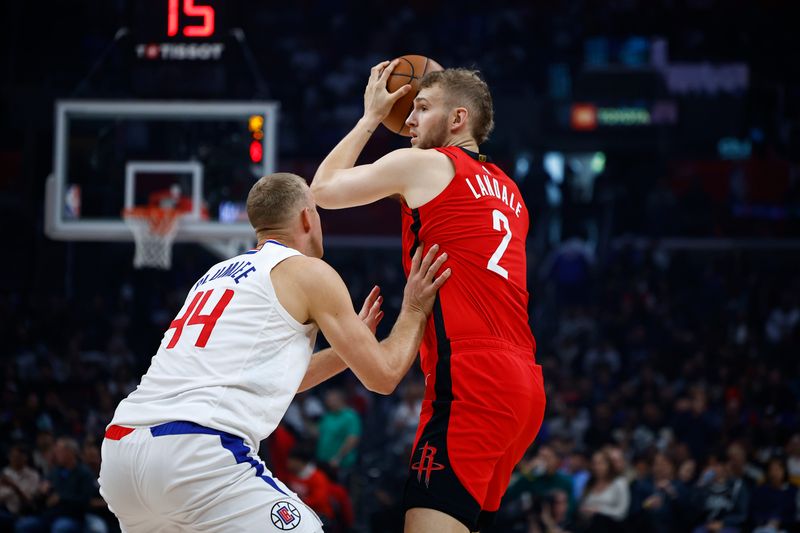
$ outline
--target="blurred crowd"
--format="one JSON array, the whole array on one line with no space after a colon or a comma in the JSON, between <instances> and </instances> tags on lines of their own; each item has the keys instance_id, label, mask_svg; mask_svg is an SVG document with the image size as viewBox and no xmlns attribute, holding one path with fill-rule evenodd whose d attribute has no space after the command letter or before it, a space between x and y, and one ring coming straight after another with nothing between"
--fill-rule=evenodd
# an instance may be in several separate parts
<instances>
[{"instance_id":1,"label":"blurred crowd","mask_svg":"<svg viewBox=\"0 0 800 533\"><path fill-rule=\"evenodd\" d=\"M495 523L496 532L705 531L797 531L800 476L800 377L797 347L800 343L800 255L792 252L671 252L655 247L617 246L604 262L593 259L591 245L570 243L542 258L530 257L532 325L538 341L537 361L543 366L548 394L547 416L538 439L518 467ZM0 326L6 347L0 368L3 401L0 413L0 449L7 460L0 481L0 524L7 531L115 531L117 525L98 494L99 445L116 403L136 386L167 324L181 304L185 289L212 258L188 254L188 246L170 273L122 272L116 292L81 292L85 298L24 298L20 293L5 291L0 298ZM296 398L279 429L260 448L272 470L323 517L329 531L400 532L400 499L424 388L420 374L415 368L391 397L371 395L348 373ZM357 301L375 282L383 287L387 315L381 336L399 309L403 277L395 250L331 250L327 258L343 275Z\"/></svg>"},{"instance_id":2,"label":"blurred crowd","mask_svg":"<svg viewBox=\"0 0 800 533\"><path fill-rule=\"evenodd\" d=\"M800 530L800 276L800 253L783 248L748 251L675 250L657 244L626 245L613 236L797 236L800 190L798 94L800 73L791 55L797 2L724 2L720 0L512 2L490 8L471 0L459 3L432 1L397 4L307 1L255 7L243 2L239 19L264 84L255 83L252 69L232 66L223 94L201 96L228 99L271 98L282 103L279 142L281 168L311 176L320 159L358 119L366 72L377 61L404 53L426 53L443 64L481 67L494 92L499 126L488 151L518 180L534 217L528 250L531 321L549 398L542 432L519 465L497 517L494 532L787 532ZM124 41L106 56L117 29L131 24L132 1L61 2L42 12L35 3L13 2L7 8L0 115L0 219L6 249L27 260L0 262L0 531L114 532L119 528L97 491L102 434L118 402L134 389L190 286L215 260L189 245L177 245L171 272L131 271L131 244L55 243L42 236L44 177L51 172L52 102L57 98L138 98ZM401 495L425 385L416 367L391 397L371 395L348 373L296 398L280 427L260 448L271 469L319 513L330 532L391 533L402 530ZM623 141L615 149L569 136L549 122L544 109L595 95L582 93L586 39L599 35L623 39L635 34L664 38L675 62L746 62L753 82L745 95L717 97L700 93L681 101L680 123L650 147L633 149ZM399 309L404 281L397 249L329 249L326 258L346 280L357 307L374 283L382 286L386 315L378 336L385 335ZM568 178L556 189L541 164L545 150L607 150L608 163L587 203L571 199ZM694 164L682 170L678 159L717 159L716 142L698 148L689 134L702 134L716 119L704 113L720 100L732 117L724 134L753 138L752 158L721 170ZM371 160L405 141L379 131L364 155ZM625 82L609 88L610 97L623 97Z\"/></svg>"},{"instance_id":3,"label":"blurred crowd","mask_svg":"<svg viewBox=\"0 0 800 533\"><path fill-rule=\"evenodd\" d=\"M523 460L507 494L497 531L699 531L795 531L799 524L797 491L800 459L800 373L796 356L800 338L800 306L796 256L791 254L682 252L670 253L656 249L617 248L604 267L592 267L591 256L570 246L555 252L555 271L541 273L554 281L545 285L542 320L550 313L559 319L548 328L552 336L539 334L540 348L537 358L544 365L548 394L548 414L536 445Z\"/></svg>"}]
</instances>

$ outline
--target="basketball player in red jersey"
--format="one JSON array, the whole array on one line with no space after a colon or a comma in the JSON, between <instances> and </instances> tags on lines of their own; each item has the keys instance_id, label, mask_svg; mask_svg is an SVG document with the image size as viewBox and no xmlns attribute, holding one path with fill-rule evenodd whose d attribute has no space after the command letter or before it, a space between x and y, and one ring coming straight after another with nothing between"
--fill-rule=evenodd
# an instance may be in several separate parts
<instances>
[{"instance_id":1,"label":"basketball player in red jersey","mask_svg":"<svg viewBox=\"0 0 800 533\"><path fill-rule=\"evenodd\" d=\"M371 135L390 111L394 102L412 89L407 85L390 94L385 84L396 63L383 62L373 67L365 92L365 113L353 130L325 157L311 185L319 205L329 209L363 205L394 194L402 197L403 263L408 273L411 252L418 243L439 243L454 274L439 293L421 346L421 365L426 381L426 391L404 496L406 533L477 531L490 522L506 489L514 467L537 434L543 418L545 401L541 368L535 362L535 341L528 326L525 246L530 217L516 184L478 149L493 128L492 100L487 86L475 70L453 69L426 74L406 124L410 127L412 148L395 150L371 164L353 166Z\"/></svg>"}]
</instances>

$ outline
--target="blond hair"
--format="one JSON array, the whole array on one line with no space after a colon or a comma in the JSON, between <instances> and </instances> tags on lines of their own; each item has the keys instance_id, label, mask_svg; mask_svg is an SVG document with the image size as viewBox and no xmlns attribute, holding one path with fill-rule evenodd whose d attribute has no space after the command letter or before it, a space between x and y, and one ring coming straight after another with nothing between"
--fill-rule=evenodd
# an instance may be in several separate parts
<instances>
[{"instance_id":1,"label":"blond hair","mask_svg":"<svg viewBox=\"0 0 800 533\"><path fill-rule=\"evenodd\" d=\"M471 134L479 145L486 141L494 127L493 108L492 98L488 86L481 76L479 71L462 68L453 68L440 71L430 72L423 77L420 83L420 89L431 87L437 84L445 91L448 105L466 107L470 116Z\"/></svg>"},{"instance_id":2,"label":"blond hair","mask_svg":"<svg viewBox=\"0 0 800 533\"><path fill-rule=\"evenodd\" d=\"M307 205L307 197L308 185L303 177L290 173L275 173L260 178L253 186L248 194L246 206L248 218L253 228L257 231L282 227L288 220L292 214L293 208Z\"/></svg>"}]
</instances>

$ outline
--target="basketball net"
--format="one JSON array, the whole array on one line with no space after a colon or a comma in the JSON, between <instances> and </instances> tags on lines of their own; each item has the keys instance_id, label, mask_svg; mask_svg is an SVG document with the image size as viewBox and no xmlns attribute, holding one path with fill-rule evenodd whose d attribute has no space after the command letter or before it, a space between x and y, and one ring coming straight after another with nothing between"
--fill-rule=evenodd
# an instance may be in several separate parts
<instances>
[{"instance_id":1,"label":"basketball net","mask_svg":"<svg viewBox=\"0 0 800 533\"><path fill-rule=\"evenodd\" d=\"M134 267L138 269L149 267L167 270L171 269L172 246L176 236L178 227L178 221L182 213L172 207L157 207L149 206L131 208L123 210L123 217L134 238L135 244Z\"/></svg>"}]
</instances>

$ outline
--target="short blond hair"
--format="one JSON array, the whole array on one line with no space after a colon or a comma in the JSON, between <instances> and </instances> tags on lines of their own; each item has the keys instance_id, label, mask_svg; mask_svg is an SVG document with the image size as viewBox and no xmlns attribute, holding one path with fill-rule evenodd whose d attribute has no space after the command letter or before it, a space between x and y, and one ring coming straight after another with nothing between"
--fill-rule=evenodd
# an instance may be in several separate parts
<instances>
[{"instance_id":1,"label":"short blond hair","mask_svg":"<svg viewBox=\"0 0 800 533\"><path fill-rule=\"evenodd\" d=\"M270 174L259 179L253 186L248 194L246 206L248 218L253 228L257 231L282 227L291 216L294 208L306 205L308 186L305 179L295 174L282 172Z\"/></svg>"},{"instance_id":2,"label":"short blond hair","mask_svg":"<svg viewBox=\"0 0 800 533\"><path fill-rule=\"evenodd\" d=\"M420 89L431 87L438 84L445 92L448 104L454 106L462 106L468 109L470 117L471 134L479 144L485 143L494 127L493 108L492 98L488 86L481 76L479 71L462 68L454 68L430 72L423 77L420 83Z\"/></svg>"}]
</instances>

